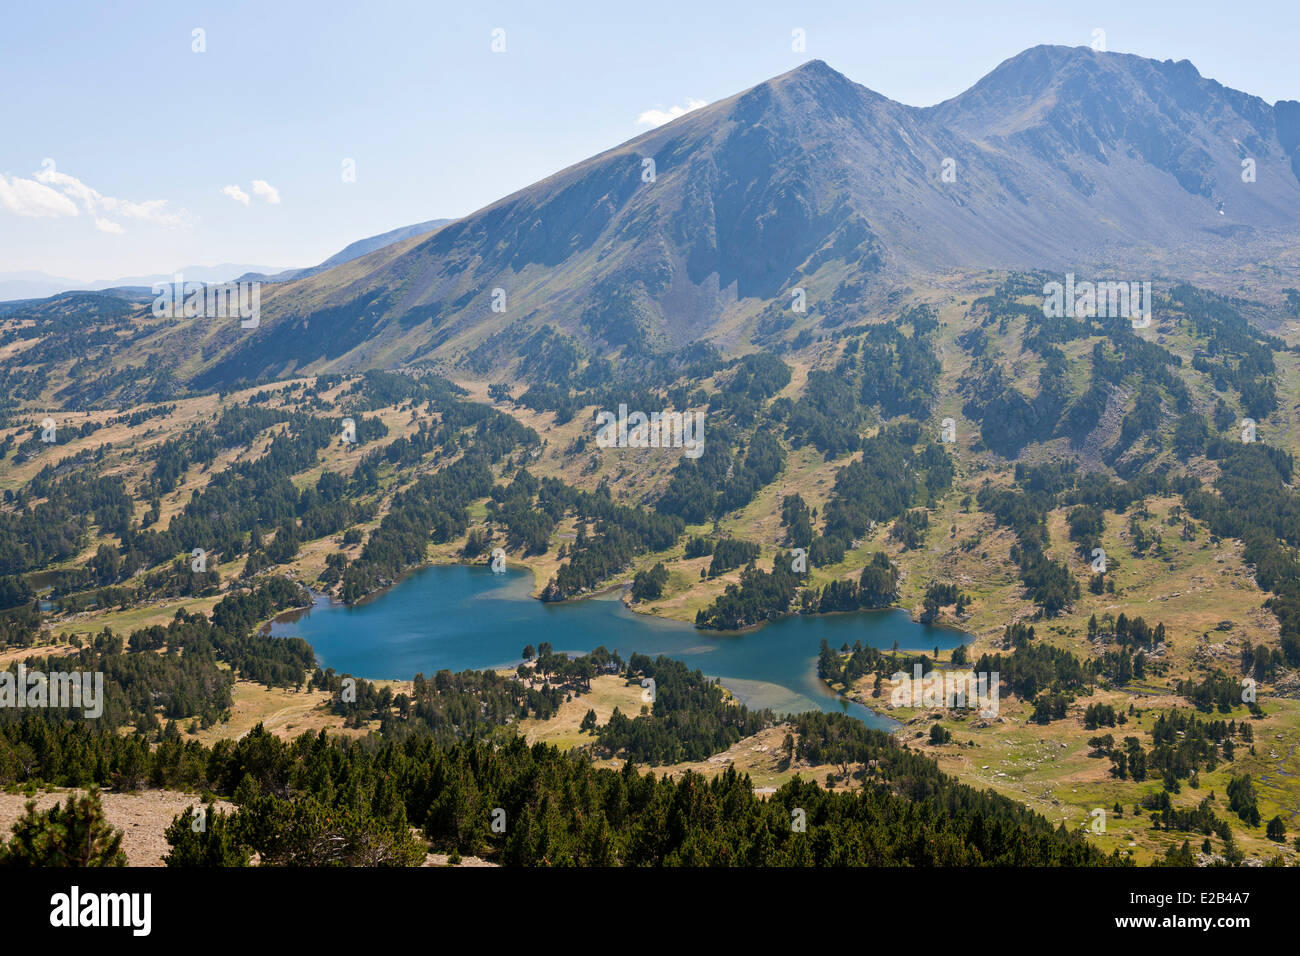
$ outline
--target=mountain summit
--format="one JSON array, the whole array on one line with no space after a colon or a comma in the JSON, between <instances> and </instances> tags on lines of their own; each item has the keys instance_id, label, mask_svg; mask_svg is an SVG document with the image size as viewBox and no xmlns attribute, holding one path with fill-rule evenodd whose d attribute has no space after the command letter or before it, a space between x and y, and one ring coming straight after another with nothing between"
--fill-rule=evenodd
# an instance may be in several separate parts
<instances>
[{"instance_id":1,"label":"mountain summit","mask_svg":"<svg viewBox=\"0 0 1300 956\"><path fill-rule=\"evenodd\" d=\"M698 110L525 188L441 229L266 292L263 331L244 339L228 329L214 331L204 350L216 356L199 380L220 383L314 369L392 365L435 358L487 368L507 362L529 335L548 324L601 352L627 355L707 339L726 345L763 341L814 322L836 325L860 313L863 300L888 280L963 269L1039 267L1082 270L1103 262L1135 272L1165 274L1257 256L1263 244L1294 240L1300 217L1300 102L1269 103L1203 78L1190 63L1042 45L1006 61L965 93L929 109L903 105L856 84L819 59ZM809 314L793 326L788 314L792 288L808 289Z\"/></svg>"}]
</instances>

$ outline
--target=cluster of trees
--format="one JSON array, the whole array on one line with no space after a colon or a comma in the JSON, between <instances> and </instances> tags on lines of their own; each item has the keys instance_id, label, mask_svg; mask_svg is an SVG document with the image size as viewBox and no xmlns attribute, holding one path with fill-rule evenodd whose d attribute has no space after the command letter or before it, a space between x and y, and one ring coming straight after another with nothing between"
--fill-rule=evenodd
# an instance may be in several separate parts
<instances>
[{"instance_id":1,"label":"cluster of trees","mask_svg":"<svg viewBox=\"0 0 1300 956\"><path fill-rule=\"evenodd\" d=\"M29 646L35 643L41 632L41 623L42 617L39 604L35 599L29 603L0 611L0 647L21 646Z\"/></svg>"},{"instance_id":2,"label":"cluster of trees","mask_svg":"<svg viewBox=\"0 0 1300 956\"><path fill-rule=\"evenodd\" d=\"M1107 613L1099 620L1095 614L1090 616L1087 626L1087 632L1090 640L1100 639L1108 643L1114 642L1122 648L1134 648L1144 650L1153 650L1166 641L1166 631L1163 623L1158 621L1153 628L1141 617L1130 618L1123 611L1116 618Z\"/></svg>"},{"instance_id":3,"label":"cluster of trees","mask_svg":"<svg viewBox=\"0 0 1300 956\"><path fill-rule=\"evenodd\" d=\"M812 522L815 516L801 496L797 494L783 496L781 518L785 534L785 543L791 546L807 549L813 544L815 533Z\"/></svg>"},{"instance_id":4,"label":"cluster of trees","mask_svg":"<svg viewBox=\"0 0 1300 956\"><path fill-rule=\"evenodd\" d=\"M1141 742L1137 736L1129 736L1124 738L1122 747L1112 745L1108 747L1097 747L1112 761L1111 774L1119 779L1131 779L1137 782L1144 781L1147 777L1147 754L1141 746ZM1106 740L1111 738L1107 735Z\"/></svg>"},{"instance_id":5,"label":"cluster of trees","mask_svg":"<svg viewBox=\"0 0 1300 956\"><path fill-rule=\"evenodd\" d=\"M715 543L714 538L697 535L692 535L687 541L684 547L684 557L688 559L712 555Z\"/></svg>"},{"instance_id":6,"label":"cluster of trees","mask_svg":"<svg viewBox=\"0 0 1300 956\"><path fill-rule=\"evenodd\" d=\"M771 483L784 465L784 449L765 422L754 427L746 443L738 428L721 418L712 417L702 453L695 459L683 455L673 470L671 479L655 506L660 513L679 517L686 523L699 524L746 506L761 488ZM743 455L736 449L739 444L746 444Z\"/></svg>"},{"instance_id":7,"label":"cluster of trees","mask_svg":"<svg viewBox=\"0 0 1300 956\"><path fill-rule=\"evenodd\" d=\"M836 539L844 551L871 531L877 522L889 521L901 515L915 504L932 502L950 487L954 472L951 457L940 445L922 439L920 426L913 422L906 421L883 429L862 443L863 456L838 470L832 492L823 512L825 537Z\"/></svg>"},{"instance_id":8,"label":"cluster of trees","mask_svg":"<svg viewBox=\"0 0 1300 956\"><path fill-rule=\"evenodd\" d=\"M1097 665L1092 660L1082 661L1069 651L1042 643L1027 643L1018 647L1009 655L981 655L974 667L976 672L984 673L999 672L1002 686L1024 700L1033 700L1041 690L1061 691L1080 691L1095 674Z\"/></svg>"},{"instance_id":9,"label":"cluster of trees","mask_svg":"<svg viewBox=\"0 0 1300 956\"><path fill-rule=\"evenodd\" d=\"M935 581L929 584L924 595L921 619L922 623L929 623L934 621L943 607L953 605L955 614L960 617L970 602L970 598L953 583Z\"/></svg>"},{"instance_id":10,"label":"cluster of trees","mask_svg":"<svg viewBox=\"0 0 1300 956\"><path fill-rule=\"evenodd\" d=\"M917 664L921 666L923 674L929 673L934 665L928 655L911 656L893 651L887 653L856 640L852 648L842 647L838 653L823 639L819 647L818 676L829 684L850 688L863 676L874 673L876 677L873 689L873 696L880 696L883 679L900 671L910 675Z\"/></svg>"},{"instance_id":11,"label":"cluster of trees","mask_svg":"<svg viewBox=\"0 0 1300 956\"><path fill-rule=\"evenodd\" d=\"M1234 812L1248 825L1252 827L1260 826L1261 817L1257 804L1257 795L1251 775L1247 773L1240 777L1233 776L1226 787L1229 800L1229 809Z\"/></svg>"},{"instance_id":12,"label":"cluster of trees","mask_svg":"<svg viewBox=\"0 0 1300 956\"><path fill-rule=\"evenodd\" d=\"M712 578L729 571L748 564L758 558L761 549L755 543L736 538L727 537L716 540L712 552L712 559L707 570L707 576Z\"/></svg>"},{"instance_id":13,"label":"cluster of trees","mask_svg":"<svg viewBox=\"0 0 1300 956\"><path fill-rule=\"evenodd\" d=\"M260 536L261 529L277 528L277 545L263 549L250 542L250 550L265 550L266 565L290 560L296 552L298 541L334 533L370 515L357 502L349 483L336 474L324 473L314 486L299 492L291 478L317 464L320 451L340 439L339 420L296 413L270 412L272 418L284 417L285 429L274 434L264 454L250 461L237 463L213 475L203 490L194 494L181 512L173 517L165 531L147 529L135 534L128 547L142 555L144 565L152 566L198 547L232 557L243 552L245 540ZM246 433L241 427L236 430L241 437Z\"/></svg>"},{"instance_id":14,"label":"cluster of trees","mask_svg":"<svg viewBox=\"0 0 1300 956\"><path fill-rule=\"evenodd\" d=\"M306 592L284 578L269 578L253 590L232 593L214 607L212 619L180 609L169 623L137 629L125 638L108 628L87 639L73 637L74 651L26 658L23 662L28 671L103 674L102 713L94 722L110 729L130 726L156 737L163 731L163 721L192 721L205 728L225 719L233 703L231 691L236 675L275 687L302 687L315 660L309 644L299 638L283 639L255 632L255 625L283 607L301 605ZM53 721L80 721L86 707L48 710ZM0 724L21 723L27 712L16 708L0 708ZM15 672L16 661L7 668Z\"/></svg>"},{"instance_id":15,"label":"cluster of trees","mask_svg":"<svg viewBox=\"0 0 1300 956\"><path fill-rule=\"evenodd\" d=\"M912 550L922 547L925 541L925 535L929 527L929 513L924 509L916 509L903 512L890 528L890 539L899 542L903 550Z\"/></svg>"},{"instance_id":16,"label":"cluster of trees","mask_svg":"<svg viewBox=\"0 0 1300 956\"><path fill-rule=\"evenodd\" d=\"M559 501L550 495L539 506L534 503L542 484L524 468L520 468L509 485L494 484L488 504L488 519L503 525L506 531L506 548L521 551L525 556L546 553L549 548L550 538L562 513Z\"/></svg>"},{"instance_id":17,"label":"cluster of trees","mask_svg":"<svg viewBox=\"0 0 1300 956\"><path fill-rule=\"evenodd\" d=\"M631 598L633 602L653 601L662 597L669 579L669 574L663 562L657 562L649 571L643 570L637 572L634 577L631 588Z\"/></svg>"},{"instance_id":18,"label":"cluster of trees","mask_svg":"<svg viewBox=\"0 0 1300 956\"><path fill-rule=\"evenodd\" d=\"M774 560L771 572L764 572L751 562L741 573L740 584L728 584L723 593L708 606L697 611L696 627L731 630L747 627L788 614L795 596L801 585L800 576L792 570L791 554L779 552Z\"/></svg>"},{"instance_id":19,"label":"cluster of trees","mask_svg":"<svg viewBox=\"0 0 1300 956\"><path fill-rule=\"evenodd\" d=\"M1221 713L1227 714L1243 703L1243 684L1240 678L1230 677L1220 670L1216 669L1199 680L1192 678L1178 680L1175 685L1177 693L1185 698L1205 713L1216 709Z\"/></svg>"},{"instance_id":20,"label":"cluster of trees","mask_svg":"<svg viewBox=\"0 0 1300 956\"><path fill-rule=\"evenodd\" d=\"M358 411L371 411L404 403L410 406L422 403L431 410L458 404L467 392L444 377L420 371L409 372L399 371L370 370L363 373L359 382L354 387L353 403Z\"/></svg>"},{"instance_id":21,"label":"cluster of trees","mask_svg":"<svg viewBox=\"0 0 1300 956\"><path fill-rule=\"evenodd\" d=\"M216 649L207 622L193 627L187 620L177 620L148 633L133 633L130 644L107 628L75 652L29 657L23 662L29 672L103 674L103 697L96 702L103 712L92 718L110 729L134 725L139 731L157 734L161 729L159 714L166 720L198 719L204 728L218 721L232 706L233 673L217 667ZM83 695L81 708L48 708L51 720L82 720L91 704ZM0 708L0 724L20 722L25 714L17 708ZM134 653L155 648L166 653ZM15 674L16 663L6 669Z\"/></svg>"},{"instance_id":22,"label":"cluster of trees","mask_svg":"<svg viewBox=\"0 0 1300 956\"><path fill-rule=\"evenodd\" d=\"M897 601L899 572L884 552L875 552L856 581L839 579L829 582L822 588L805 586L802 575L793 571L793 561L790 553L777 553L770 573L762 571L752 562L742 571L740 585L730 584L711 604L697 612L696 627L737 630L791 613L797 595L802 613L825 613L889 607Z\"/></svg>"},{"instance_id":23,"label":"cluster of trees","mask_svg":"<svg viewBox=\"0 0 1300 956\"><path fill-rule=\"evenodd\" d=\"M913 324L913 335L905 337L897 325L886 323L869 326L860 340L859 363L862 372L859 399L865 407L878 407L887 418L907 415L919 420L926 419L935 400L935 393L940 377L941 366L927 334L937 327L937 317L932 307L921 305L907 311L899 321ZM845 352L853 352L854 341Z\"/></svg>"},{"instance_id":24,"label":"cluster of trees","mask_svg":"<svg viewBox=\"0 0 1300 956\"><path fill-rule=\"evenodd\" d=\"M1212 798L1207 795L1195 807L1187 809L1174 808L1169 790L1159 790L1148 793L1142 798L1141 806L1152 813L1152 826L1157 829L1172 830L1217 835L1231 847L1233 838L1229 824L1217 816L1212 809ZM1194 861L1189 859L1179 865L1193 865Z\"/></svg>"},{"instance_id":25,"label":"cluster of trees","mask_svg":"<svg viewBox=\"0 0 1300 956\"><path fill-rule=\"evenodd\" d=\"M1293 462L1290 454L1257 441L1249 443L1221 442L1207 448L1206 454L1218 460L1219 472L1213 492L1202 488L1194 478L1184 482L1183 497L1190 514L1206 523L1216 536L1240 538L1244 544L1243 559L1255 569L1255 577L1260 587L1274 593L1266 605L1278 619L1281 633L1280 648L1287 665L1300 667L1300 562L1294 552L1300 545L1300 498L1291 488Z\"/></svg>"},{"instance_id":26,"label":"cluster of trees","mask_svg":"<svg viewBox=\"0 0 1300 956\"><path fill-rule=\"evenodd\" d=\"M523 651L524 660L534 660L531 674L526 664L520 666L517 670L518 677L536 684L539 674L544 688L553 686L570 695L590 692L592 678L598 674L618 672L624 665L618 654L599 646L589 654L572 657L555 651L549 642L541 642L534 652L530 644Z\"/></svg>"},{"instance_id":27,"label":"cluster of trees","mask_svg":"<svg viewBox=\"0 0 1300 956\"><path fill-rule=\"evenodd\" d=\"M992 513L999 523L1011 527L1017 537L1017 544L1011 549L1011 558L1017 565L1028 596L1039 606L1041 614L1046 617L1055 617L1079 597L1080 589L1065 563L1047 556L1045 549L1048 539L1046 516L1054 503L1055 497L1042 491L1026 492L986 484L978 493L978 502L982 510Z\"/></svg>"},{"instance_id":28,"label":"cluster of trees","mask_svg":"<svg viewBox=\"0 0 1300 956\"><path fill-rule=\"evenodd\" d=\"M150 478L150 494L170 494L180 483L189 468L196 465L204 469L213 463L222 450L249 446L258 434L273 426L290 420L287 412L251 404L226 406L215 422L161 443L152 452L154 466Z\"/></svg>"},{"instance_id":29,"label":"cluster of trees","mask_svg":"<svg viewBox=\"0 0 1300 956\"><path fill-rule=\"evenodd\" d=\"M1115 709L1112 705L1096 703L1086 707L1084 715L1084 723L1085 729L1094 730L1104 726L1115 727L1117 722L1117 717ZM1124 715L1120 713L1119 718L1123 720Z\"/></svg>"},{"instance_id":30,"label":"cluster of trees","mask_svg":"<svg viewBox=\"0 0 1300 956\"><path fill-rule=\"evenodd\" d=\"M543 601L561 601L588 591L626 569L638 554L664 550L673 545L685 529L680 518L646 509L615 504L611 499L607 485L602 484L596 492L578 491L550 478L542 487L566 510L576 514L580 522L576 537L568 551L568 558L545 588L542 597ZM589 534L586 525L594 521L594 531Z\"/></svg>"},{"instance_id":31,"label":"cluster of trees","mask_svg":"<svg viewBox=\"0 0 1300 956\"><path fill-rule=\"evenodd\" d=\"M121 848L124 834L106 822L97 789L83 795L69 794L67 800L44 811L38 810L36 801L27 802L22 816L13 824L11 837L6 842L0 837L0 867L24 868L35 867L118 867L127 865L126 855Z\"/></svg>"},{"instance_id":32,"label":"cluster of trees","mask_svg":"<svg viewBox=\"0 0 1300 956\"><path fill-rule=\"evenodd\" d=\"M1274 677L1280 668L1286 667L1286 655L1280 648L1274 649L1265 645L1255 646L1247 639L1242 642L1241 655L1241 670L1243 674L1252 674L1256 680L1261 681Z\"/></svg>"},{"instance_id":33,"label":"cluster of trees","mask_svg":"<svg viewBox=\"0 0 1300 956\"><path fill-rule=\"evenodd\" d=\"M196 826L198 805L178 816L168 830L170 866L240 866L257 856L262 865L417 865L429 850L484 854L511 865L1091 865L1121 862L1005 797L956 783L928 759L842 715L813 714L797 717L790 751L806 761L838 763L863 778L862 789L834 794L796 778L767 800L754 794L751 779L729 769L711 781L690 772L675 780L638 773L629 761L620 771L597 768L581 757L513 736L499 743L480 739L441 741L427 734L358 742L314 733L284 742L259 725L238 741L223 741L211 747L170 734L155 747L81 723L49 724L38 716L0 728L0 771L12 778L85 786L129 763L128 775L157 784L213 793L234 802L232 814L203 805L203 826ZM98 865L122 863L117 836L104 824L92 798L75 798L55 815L29 812L0 858L13 865Z\"/></svg>"},{"instance_id":34,"label":"cluster of trees","mask_svg":"<svg viewBox=\"0 0 1300 956\"><path fill-rule=\"evenodd\" d=\"M1044 365L1038 376L1036 396L1030 398L1015 388L1002 368L988 354L977 357L963 382L970 395L962 410L965 417L980 424L980 435L985 446L1007 458L1014 458L1030 443L1049 439L1068 402L1064 357L1058 348L1045 349ZM1016 305L1002 308L1023 308Z\"/></svg>"},{"instance_id":35,"label":"cluster of trees","mask_svg":"<svg viewBox=\"0 0 1300 956\"><path fill-rule=\"evenodd\" d=\"M1049 557L1046 553L1050 538L1047 527L1047 514L1058 505L1073 506L1068 519L1072 538L1090 553L1102 527L1101 509L1107 508L1121 512L1146 495L1166 489L1167 483L1161 476L1143 476L1127 482L1115 481L1100 475L1082 475L1069 463L1035 466L1017 464L1015 471L1015 487L998 487L987 481L976 496L980 508L992 514L998 523L1011 529L1018 539L1010 554L1017 565L1028 596L1037 604L1043 617L1055 617L1079 598L1080 588L1066 563Z\"/></svg>"},{"instance_id":36,"label":"cluster of trees","mask_svg":"<svg viewBox=\"0 0 1300 956\"><path fill-rule=\"evenodd\" d=\"M1193 713L1175 709L1158 715L1151 729L1151 765L1164 776L1166 789L1178 793L1178 781L1195 777L1201 770L1212 771L1224 760L1234 760L1237 739L1248 746L1254 741L1252 725L1245 721L1206 720Z\"/></svg>"},{"instance_id":37,"label":"cluster of trees","mask_svg":"<svg viewBox=\"0 0 1300 956\"><path fill-rule=\"evenodd\" d=\"M472 501L487 495L493 485L492 473L482 454L471 451L432 475L421 475L412 486L398 493L380 524L371 534L358 558L346 567L341 584L341 599L350 603L391 582L404 571L424 561L429 541L444 542L463 534L468 524L467 508Z\"/></svg>"},{"instance_id":38,"label":"cluster of trees","mask_svg":"<svg viewBox=\"0 0 1300 956\"><path fill-rule=\"evenodd\" d=\"M231 837L270 864L356 862L314 857L309 848L332 842L307 836L343 831L336 845L350 846L345 825L326 810L358 806L374 827L400 822L419 827L435 849L491 855L513 865L1038 865L1118 862L1005 798L956 784L926 759L902 750L885 735L870 739L843 716L813 714L796 726L804 758L867 757L878 780L857 792L832 794L810 783L794 780L766 801L754 795L749 778L729 770L709 781L690 773L675 781L637 773L629 762L622 771L598 770L549 746L528 747L520 737L499 748L473 741L437 749L421 739L383 745L379 750L306 736L286 745L257 728L220 761L221 779L235 783L236 817L195 836L193 826L173 828L187 853L168 862L207 862L205 847ZM310 826L252 826L254 822L289 813L288 797L314 805ZM379 781L389 781L405 812L400 818ZM265 833L280 834L281 844L268 854ZM400 862L400 847L393 847L381 862Z\"/></svg>"},{"instance_id":39,"label":"cluster of trees","mask_svg":"<svg viewBox=\"0 0 1300 956\"><path fill-rule=\"evenodd\" d=\"M429 733L441 741L473 736L489 738L496 730L512 722L528 718L549 719L580 680L576 677L543 682L541 686L520 676L505 676L493 671L436 672L431 679L420 673L414 677L412 694L394 693L390 687L339 675L331 668L314 673L309 687L331 691L331 711L345 717L347 725L362 728L366 722L378 720L383 737L404 736L413 733ZM598 667L599 653L572 663L564 658L565 671L594 674ZM545 659L539 666L545 674ZM550 676L557 677L554 666Z\"/></svg>"},{"instance_id":40,"label":"cluster of trees","mask_svg":"<svg viewBox=\"0 0 1300 956\"><path fill-rule=\"evenodd\" d=\"M904 335L897 324L888 323L854 327L837 333L837 338L848 338L842 355L834 369L810 371L803 393L794 401L779 399L772 405L773 417L785 421L787 439L796 447L812 445L829 458L839 458L863 447L858 425L870 414L892 419L907 415L919 420L928 419L934 400L939 364L928 334L938 326L932 310L923 305L907 311L898 322L912 325L911 337Z\"/></svg>"},{"instance_id":41,"label":"cluster of trees","mask_svg":"<svg viewBox=\"0 0 1300 956\"><path fill-rule=\"evenodd\" d=\"M823 613L864 609L879 609L891 606L898 600L899 570L882 550L874 553L857 580L836 580L829 582L819 591L814 587L806 587L802 593L801 600L804 611Z\"/></svg>"},{"instance_id":42,"label":"cluster of trees","mask_svg":"<svg viewBox=\"0 0 1300 956\"><path fill-rule=\"evenodd\" d=\"M1276 370L1274 355L1287 349L1286 341L1253 327L1225 298L1183 283L1170 291L1171 304L1182 311L1195 333L1206 338L1205 350L1193 358L1193 368L1209 376L1218 390L1235 389L1248 416L1262 421L1277 408L1277 399L1273 380Z\"/></svg>"},{"instance_id":43,"label":"cluster of trees","mask_svg":"<svg viewBox=\"0 0 1300 956\"><path fill-rule=\"evenodd\" d=\"M776 717L768 710L753 711L730 700L715 679L706 678L699 670L692 671L681 662L662 656L652 659L644 655L632 654L625 673L630 684L654 681L653 701L644 706L641 714L629 718L616 707L607 724L595 730L596 740L591 749L594 755L606 757L619 756L638 763L654 765L703 760L774 724Z\"/></svg>"},{"instance_id":44,"label":"cluster of trees","mask_svg":"<svg viewBox=\"0 0 1300 956\"><path fill-rule=\"evenodd\" d=\"M12 509L0 509L0 575L11 575L39 568L72 557L81 549L92 521L105 533L127 535L133 504L120 477L78 474L54 480L52 469L45 469L14 497Z\"/></svg>"},{"instance_id":45,"label":"cluster of trees","mask_svg":"<svg viewBox=\"0 0 1300 956\"><path fill-rule=\"evenodd\" d=\"M846 358L833 370L814 370L809 372L803 392L796 401L778 400L773 410L775 415L784 418L787 438L794 448L811 445L830 459L840 458L857 450L862 445L858 429L862 416L852 378L852 363Z\"/></svg>"},{"instance_id":46,"label":"cluster of trees","mask_svg":"<svg viewBox=\"0 0 1300 956\"><path fill-rule=\"evenodd\" d=\"M1134 470L1152 459L1165 443L1159 431L1168 407L1179 421L1172 446L1184 460L1209 436L1203 417L1194 411L1191 392L1180 374L1181 358L1162 346L1136 335L1125 318L1068 316L1044 319L1038 308L1015 301L1039 290L1015 277L990 296L975 302L970 314L981 319L981 327L959 340L976 361L963 383L970 397L963 411L980 424L985 445L1007 457L1015 457L1028 443L1065 435L1078 447L1092 432L1119 387L1136 393L1133 406L1124 416L1117 441L1103 455L1107 463ZM1161 308L1184 318L1192 334L1205 338L1205 347L1198 350L1191 366L1217 391L1236 390L1248 415L1261 420L1275 408L1273 351L1286 346L1277 338L1255 330L1227 300L1186 285L1172 289ZM1021 344L1042 358L1037 393L1031 398L1015 388L1001 366L986 354L984 329L995 324L1005 333L1010 321L1027 320ZM1062 344L1092 340L1088 383L1080 395L1071 396ZM1232 414L1221 401L1215 412L1215 427L1221 431L1234 421ZM1148 442L1148 451L1133 451L1142 440Z\"/></svg>"}]
</instances>

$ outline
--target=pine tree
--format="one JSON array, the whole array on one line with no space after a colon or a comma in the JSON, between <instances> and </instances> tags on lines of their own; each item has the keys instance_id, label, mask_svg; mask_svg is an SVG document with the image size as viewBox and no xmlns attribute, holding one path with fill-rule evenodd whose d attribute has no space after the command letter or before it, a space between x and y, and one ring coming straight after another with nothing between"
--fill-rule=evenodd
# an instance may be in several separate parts
<instances>
[{"instance_id":1,"label":"pine tree","mask_svg":"<svg viewBox=\"0 0 1300 956\"><path fill-rule=\"evenodd\" d=\"M121 848L123 833L106 823L97 789L83 795L69 794L66 804L53 806L48 811L38 811L36 801L27 802L24 814L13 826L13 836L7 845L0 846L0 866L27 867L95 867L127 865L126 855Z\"/></svg>"},{"instance_id":2,"label":"pine tree","mask_svg":"<svg viewBox=\"0 0 1300 956\"><path fill-rule=\"evenodd\" d=\"M163 859L168 867L240 867L249 865L252 850L239 840L231 815L215 811L214 806L210 803L199 809L191 807L174 819L164 833L172 849Z\"/></svg>"}]
</instances>

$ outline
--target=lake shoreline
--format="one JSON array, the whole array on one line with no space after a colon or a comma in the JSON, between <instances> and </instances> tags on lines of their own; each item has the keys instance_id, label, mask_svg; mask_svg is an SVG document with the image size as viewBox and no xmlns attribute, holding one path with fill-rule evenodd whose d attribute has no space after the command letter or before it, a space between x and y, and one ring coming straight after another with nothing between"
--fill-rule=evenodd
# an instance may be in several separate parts
<instances>
[{"instance_id":1,"label":"lake shoreline","mask_svg":"<svg viewBox=\"0 0 1300 956\"><path fill-rule=\"evenodd\" d=\"M871 726L892 731L897 722L862 702L832 689L817 673L818 648L823 640L836 649L860 641L889 651L895 643L906 653L930 652L935 645L948 649L970 642L972 636L950 628L917 624L901 609L879 609L811 615L791 614L742 631L718 631L637 612L612 595L617 586L564 602L540 602L527 591L531 576L518 565L504 574L491 573L485 565L458 562L427 565L409 572L391 586L349 606L322 592L314 592L311 608L281 611L264 629L277 636L300 637L310 644L321 667L369 680L404 680L445 670L513 670L526 644L551 643L557 652L583 654L601 645L622 655L668 656L721 681L745 705L790 715L815 710L847 712Z\"/></svg>"},{"instance_id":2,"label":"lake shoreline","mask_svg":"<svg viewBox=\"0 0 1300 956\"><path fill-rule=\"evenodd\" d=\"M742 628L732 629L702 627L687 619L654 613L642 608L626 599L631 587L631 580L610 584L558 601L545 601L539 595L535 570L528 562L507 562L506 569L527 570L533 577L534 585L529 595L530 599L547 606L575 605L619 591L624 592L620 602L629 612L650 620L670 621L693 627L700 632L730 635L756 633L777 622L794 617L827 617L878 612L906 612L914 623L934 629L952 632L963 636L968 644L973 643L978 637L949 622L920 622L913 609L897 605L880 608L864 608L807 613L795 610ZM432 568L465 567L469 568L488 567L486 563L476 561L452 560L427 562L402 571L392 582L365 595L350 605L335 599L330 593L307 588L314 598L327 597L331 606L350 607L363 606L390 592L408 578ZM277 621L282 614L293 613L292 609L276 615L266 623Z\"/></svg>"}]
</instances>

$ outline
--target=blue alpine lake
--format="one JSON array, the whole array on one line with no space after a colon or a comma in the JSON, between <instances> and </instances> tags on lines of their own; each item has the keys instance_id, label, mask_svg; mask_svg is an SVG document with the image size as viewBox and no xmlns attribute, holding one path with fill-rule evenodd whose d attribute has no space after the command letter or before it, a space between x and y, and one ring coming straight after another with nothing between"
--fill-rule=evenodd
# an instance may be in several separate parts
<instances>
[{"instance_id":1,"label":"blue alpine lake","mask_svg":"<svg viewBox=\"0 0 1300 956\"><path fill-rule=\"evenodd\" d=\"M375 598L351 607L320 598L310 610L284 615L271 624L272 635L303 638L312 645L320 666L365 679L410 679L419 672L431 676L439 670L496 669L517 666L524 646L549 642L557 652L586 653L601 645L627 658L633 653L671 656L718 679L746 705L790 714L815 709L847 712L871 726L886 729L896 723L861 705L844 700L819 679L815 667L822 638L835 648L859 641L888 651L897 642L900 651L923 652L953 648L969 639L960 631L914 623L906 612L896 610L820 615L793 615L741 633L708 630L629 611L614 592L562 604L546 604L530 597L532 573L518 568L495 574L485 566L434 566L415 572Z\"/></svg>"}]
</instances>

